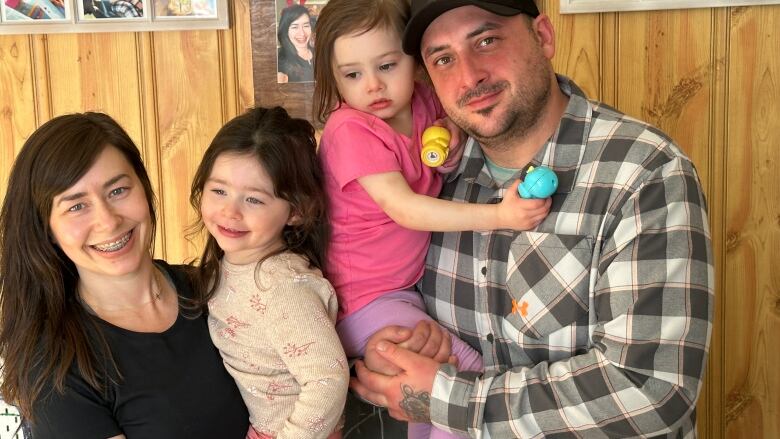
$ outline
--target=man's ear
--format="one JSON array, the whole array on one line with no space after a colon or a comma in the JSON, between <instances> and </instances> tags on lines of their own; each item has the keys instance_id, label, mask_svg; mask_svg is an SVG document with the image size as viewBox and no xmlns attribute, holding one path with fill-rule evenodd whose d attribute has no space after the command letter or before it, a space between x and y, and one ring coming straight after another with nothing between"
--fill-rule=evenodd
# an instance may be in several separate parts
<instances>
[{"instance_id":1,"label":"man's ear","mask_svg":"<svg viewBox=\"0 0 780 439\"><path fill-rule=\"evenodd\" d=\"M552 59L555 53L555 35L554 28L548 16L544 14L539 14L532 22L532 30L539 42L541 48L546 58Z\"/></svg>"}]
</instances>

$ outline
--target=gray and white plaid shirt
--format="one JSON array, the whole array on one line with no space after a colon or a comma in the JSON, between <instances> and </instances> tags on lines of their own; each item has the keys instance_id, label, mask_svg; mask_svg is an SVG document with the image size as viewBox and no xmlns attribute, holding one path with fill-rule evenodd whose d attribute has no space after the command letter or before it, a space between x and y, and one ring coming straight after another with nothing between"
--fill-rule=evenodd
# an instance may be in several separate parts
<instances>
[{"instance_id":1,"label":"gray and white plaid shirt","mask_svg":"<svg viewBox=\"0 0 780 439\"><path fill-rule=\"evenodd\" d=\"M714 290L714 278L710 235L705 200L693 164L663 132L591 100L569 79L559 76L559 86L571 98L557 131L535 157L532 164L550 167L558 174L560 183L549 215L533 232L497 231L434 233L420 286L430 314L484 355L485 373L458 372L450 365L441 366L435 380L431 400L431 419L436 426L480 438L645 437L695 437L695 411L710 340ZM469 138L460 167L450 178L439 197L473 203L498 203L505 189L497 186L486 167L479 144Z\"/></svg>"}]
</instances>

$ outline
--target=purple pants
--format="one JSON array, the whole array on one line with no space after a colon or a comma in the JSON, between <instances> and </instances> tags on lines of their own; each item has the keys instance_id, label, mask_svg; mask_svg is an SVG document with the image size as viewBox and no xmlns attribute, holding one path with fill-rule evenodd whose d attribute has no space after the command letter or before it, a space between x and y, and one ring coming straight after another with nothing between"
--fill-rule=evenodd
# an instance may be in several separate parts
<instances>
[{"instance_id":1,"label":"purple pants","mask_svg":"<svg viewBox=\"0 0 780 439\"><path fill-rule=\"evenodd\" d=\"M336 325L336 329L348 358L364 357L367 340L377 331L389 325L395 325L412 328L421 320L432 320L425 310L425 306L421 296L416 291L397 291L381 296L354 313L349 315ZM465 342L451 334L452 346L452 354L458 358L459 362L458 369L462 371L483 371L483 364L481 355ZM433 427L429 424L410 423L408 430L408 439L443 439L460 437Z\"/></svg>"}]
</instances>

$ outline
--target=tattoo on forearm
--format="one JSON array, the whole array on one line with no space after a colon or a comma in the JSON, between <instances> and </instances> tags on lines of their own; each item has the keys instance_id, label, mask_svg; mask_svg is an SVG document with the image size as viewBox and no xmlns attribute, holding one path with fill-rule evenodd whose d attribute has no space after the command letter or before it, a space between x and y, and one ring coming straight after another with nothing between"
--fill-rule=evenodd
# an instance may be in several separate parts
<instances>
[{"instance_id":1,"label":"tattoo on forearm","mask_svg":"<svg viewBox=\"0 0 780 439\"><path fill-rule=\"evenodd\" d=\"M415 393L414 389L410 386L402 383L401 388L402 393L404 396L402 400L399 404L400 408L403 409L412 422L426 423L430 422L430 394L427 392L423 392Z\"/></svg>"}]
</instances>

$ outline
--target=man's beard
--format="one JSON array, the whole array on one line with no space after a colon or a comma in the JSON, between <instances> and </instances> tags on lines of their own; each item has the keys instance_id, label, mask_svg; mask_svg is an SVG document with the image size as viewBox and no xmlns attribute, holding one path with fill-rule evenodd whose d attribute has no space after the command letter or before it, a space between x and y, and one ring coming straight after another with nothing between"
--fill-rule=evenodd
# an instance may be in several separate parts
<instances>
[{"instance_id":1,"label":"man's beard","mask_svg":"<svg viewBox=\"0 0 780 439\"><path fill-rule=\"evenodd\" d=\"M461 111L471 99L487 94L509 89L511 84L507 81L500 81L495 83L480 85L464 94L456 103L456 111L448 112L453 121L485 148L497 150L506 150L511 148L513 141L525 137L536 125L540 119L550 98L551 92L551 79L552 71L545 59L537 61L527 76L530 81L518 81L518 87L510 98L508 107L500 119L496 119L495 127L488 132L485 126L471 121L461 115ZM495 111L497 104L479 110L475 113L487 118Z\"/></svg>"}]
</instances>

